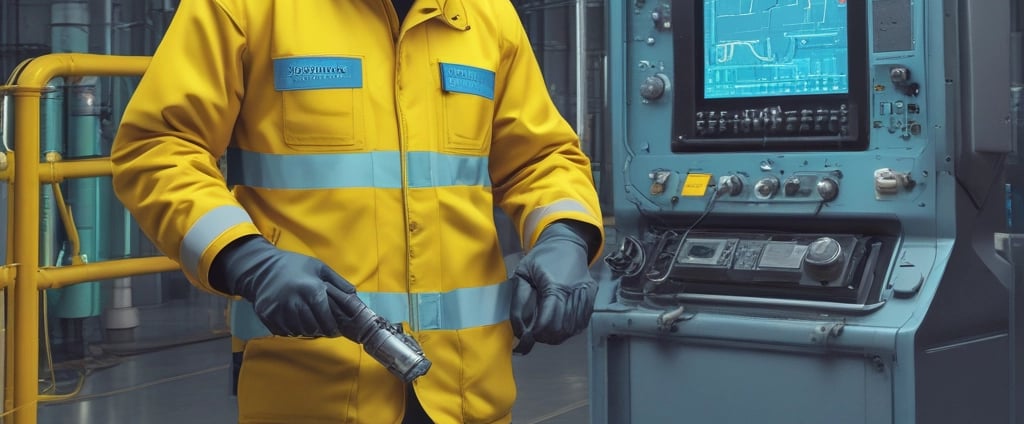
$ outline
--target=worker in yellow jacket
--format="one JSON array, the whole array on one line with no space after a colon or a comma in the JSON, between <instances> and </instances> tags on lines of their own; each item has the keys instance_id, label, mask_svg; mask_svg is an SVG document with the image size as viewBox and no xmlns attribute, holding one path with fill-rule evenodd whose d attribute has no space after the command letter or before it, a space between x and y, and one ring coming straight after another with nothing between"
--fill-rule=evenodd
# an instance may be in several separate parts
<instances>
[{"instance_id":1,"label":"worker in yellow jacket","mask_svg":"<svg viewBox=\"0 0 1024 424\"><path fill-rule=\"evenodd\" d=\"M231 320L233 336L245 346L238 383L239 420L244 423L400 423L507 423L516 394L510 358L517 334L555 345L586 329L597 289L587 270L603 244L601 217L588 162L573 131L553 105L523 28L509 0L183 0L127 109L112 150L115 192L161 251L180 263L190 282L210 292L234 296ZM415 338L434 367L408 387L371 358L345 333L345 316L337 306L354 296ZM513 219L527 253L508 281L492 217L495 203ZM536 308L532 331L508 318ZM512 295L517 286L535 289L536 301Z\"/></svg>"}]
</instances>

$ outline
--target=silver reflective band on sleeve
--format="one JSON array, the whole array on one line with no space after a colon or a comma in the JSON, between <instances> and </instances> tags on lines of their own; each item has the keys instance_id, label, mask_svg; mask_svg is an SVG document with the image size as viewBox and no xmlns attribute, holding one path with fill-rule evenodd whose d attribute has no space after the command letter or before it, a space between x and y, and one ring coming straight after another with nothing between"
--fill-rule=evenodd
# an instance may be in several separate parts
<instances>
[{"instance_id":1,"label":"silver reflective band on sleeve","mask_svg":"<svg viewBox=\"0 0 1024 424\"><path fill-rule=\"evenodd\" d=\"M194 278L203 280L199 274L200 261L203 253L215 239L225 231L239 224L252 223L251 218L245 210L237 206L221 206L209 211L194 223L183 238L179 253L183 270Z\"/></svg>"},{"instance_id":2,"label":"silver reflective band on sleeve","mask_svg":"<svg viewBox=\"0 0 1024 424\"><path fill-rule=\"evenodd\" d=\"M228 151L228 184L270 189L291 189L295 190L314 189L373 188L390 189L402 188L401 156L397 151L309 154L294 155L253 152L233 148ZM490 186L490 180L487 157L447 154L436 152L417 151L407 153L406 164L409 188L423 188L457 186Z\"/></svg>"},{"instance_id":3,"label":"silver reflective band on sleeve","mask_svg":"<svg viewBox=\"0 0 1024 424\"><path fill-rule=\"evenodd\" d=\"M563 199L547 205L537 208L530 212L525 220L522 236L524 245L528 243L531 239L538 226L543 219L553 214L564 212L581 212L589 215L593 213L587 207L576 200L572 199Z\"/></svg>"},{"instance_id":4,"label":"silver reflective band on sleeve","mask_svg":"<svg viewBox=\"0 0 1024 424\"><path fill-rule=\"evenodd\" d=\"M409 321L409 303L410 298L419 305L420 330L458 330L496 324L509 319L512 285L508 281L488 286L458 289L441 293L418 293L411 295L404 293L361 292L357 295L376 313L393 323ZM242 340L271 336L270 332L257 317L250 302L243 300L237 300L232 303L231 312L231 334Z\"/></svg>"}]
</instances>

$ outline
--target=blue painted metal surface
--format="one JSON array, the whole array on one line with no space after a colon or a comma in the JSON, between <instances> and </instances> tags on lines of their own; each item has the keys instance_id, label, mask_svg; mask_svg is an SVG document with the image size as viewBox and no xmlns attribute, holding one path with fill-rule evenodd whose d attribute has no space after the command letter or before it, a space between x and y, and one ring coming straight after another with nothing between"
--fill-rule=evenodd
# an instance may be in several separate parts
<instances>
[{"instance_id":1,"label":"blue painted metal surface","mask_svg":"<svg viewBox=\"0 0 1024 424\"><path fill-rule=\"evenodd\" d=\"M109 177L71 180L65 184L67 201L72 211L79 236L82 256L87 261L105 260L108 232L101 223L108 215L113 199L110 189ZM73 158L101 155L98 109L97 80L94 76L71 81L64 81L64 132L59 139L65 142L67 156ZM88 4L76 3L57 3L52 6L51 30L52 48L53 52L89 52L89 23ZM60 289L60 295L54 313L56 317L77 319L98 316L101 311L99 282L88 282ZM70 260L69 256L71 252L67 251L66 259Z\"/></svg>"},{"instance_id":2,"label":"blue painted metal surface","mask_svg":"<svg viewBox=\"0 0 1024 424\"><path fill-rule=\"evenodd\" d=\"M1001 173L1009 131L989 109L1009 108L1010 84L997 72L986 78L977 70L1010 68L983 39L1009 34L1008 2L895 0L866 2L864 16L851 16L850 23L865 33L866 57L849 57L849 65L867 74L867 85L850 87L866 91L860 115L867 133L865 149L785 148L673 152L674 126L694 117L679 115L676 101L697 91L693 82L680 80L675 56L698 31L673 20L670 28L652 26L662 17L693 14L702 1L679 0L654 2L628 1L609 7L610 83L615 190L615 217L620 237L642 238L656 228L686 235L691 225L698 231L745 231L749 233L878 234L888 238L876 259L875 289L864 302L837 302L795 297L767 288L701 293L684 272L674 291L658 297L651 294L667 285L649 280L631 298L624 288L631 280L609 270L598 276L602 289L591 327L591 416L594 423L694 422L699 423L909 423L1010 422L1008 331L1010 266L994 252L993 233L1005 230L1006 199ZM831 201L815 194L758 196L751 187L768 176L783 181L803 174L819 182L827 176L838 183L838 196ZM742 190L713 198L731 175L744 182ZM711 174L709 186L688 187L690 174ZM910 71L908 81L897 78L902 70ZM735 277L731 282L749 286L750 281ZM662 83L665 93L651 94Z\"/></svg>"}]
</instances>

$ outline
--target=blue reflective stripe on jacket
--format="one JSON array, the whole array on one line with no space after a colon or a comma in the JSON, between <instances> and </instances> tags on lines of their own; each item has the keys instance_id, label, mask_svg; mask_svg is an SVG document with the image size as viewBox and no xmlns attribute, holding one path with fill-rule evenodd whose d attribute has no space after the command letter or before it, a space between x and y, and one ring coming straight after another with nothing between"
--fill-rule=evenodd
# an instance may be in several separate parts
<instances>
[{"instance_id":1,"label":"blue reflective stripe on jacket","mask_svg":"<svg viewBox=\"0 0 1024 424\"><path fill-rule=\"evenodd\" d=\"M425 330L436 329L454 330L495 324L509 319L510 308L513 284L507 281L496 285L458 289L443 293L417 293L412 296L413 300L417 302L420 328Z\"/></svg>"},{"instance_id":2,"label":"blue reflective stripe on jacket","mask_svg":"<svg viewBox=\"0 0 1024 424\"><path fill-rule=\"evenodd\" d=\"M454 186L480 186L489 187L491 184L488 167L488 157L445 154L436 152L415 151L407 153L407 171L410 188L420 188Z\"/></svg>"},{"instance_id":3,"label":"blue reflective stripe on jacket","mask_svg":"<svg viewBox=\"0 0 1024 424\"><path fill-rule=\"evenodd\" d=\"M239 224L253 222L245 210L236 206L222 206L211 210L194 223L185 235L182 241L179 254L182 267L185 272L196 278L205 277L199 275L200 259L202 254L213 241L226 230Z\"/></svg>"},{"instance_id":4,"label":"blue reflective stripe on jacket","mask_svg":"<svg viewBox=\"0 0 1024 424\"><path fill-rule=\"evenodd\" d=\"M417 303L421 330L456 330L496 324L509 319L512 284L506 281L489 286L458 289L443 293L413 293L358 292L358 295L371 310L393 323L409 321L409 300ZM270 331L262 324L254 312L252 304L245 300L235 300L231 307L231 324L232 334L239 339L245 340L272 335Z\"/></svg>"},{"instance_id":5,"label":"blue reflective stripe on jacket","mask_svg":"<svg viewBox=\"0 0 1024 424\"><path fill-rule=\"evenodd\" d=\"M372 188L398 189L402 187L400 153L396 151L384 151L349 153L306 154L292 155L263 153L234 149L228 150L228 184L271 189L305 189ZM407 153L408 188L421 188L455 186L490 186L487 157L447 154L435 152L418 151Z\"/></svg>"}]
</instances>

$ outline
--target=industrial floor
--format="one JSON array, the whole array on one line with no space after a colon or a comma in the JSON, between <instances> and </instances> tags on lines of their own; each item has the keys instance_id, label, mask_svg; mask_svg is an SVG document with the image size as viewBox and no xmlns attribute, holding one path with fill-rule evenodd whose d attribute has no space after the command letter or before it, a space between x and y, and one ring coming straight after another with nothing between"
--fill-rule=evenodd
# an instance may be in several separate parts
<instances>
[{"instance_id":1,"label":"industrial floor","mask_svg":"<svg viewBox=\"0 0 1024 424\"><path fill-rule=\"evenodd\" d=\"M39 408L38 424L217 424L237 422L236 400L231 395L230 340L226 335L223 298L203 294L191 287L186 287L187 294L176 300L139 308L140 326L126 335L93 335L107 342L90 346L89 360L56 362L56 393L79 391L72 399L42 403ZM513 357L518 396L512 415L514 424L583 424L589 422L587 341L585 333L558 346L536 345L530 355ZM610 250L616 229L613 222L606 222L606 252ZM512 269L518 257L513 254L506 256L507 267ZM41 391L51 384L44 377L41 381ZM518 242L507 236L513 243L506 249L515 249ZM79 378L82 369L89 370L84 379ZM505 222L505 231L510 231L510 222Z\"/></svg>"},{"instance_id":2,"label":"industrial floor","mask_svg":"<svg viewBox=\"0 0 1024 424\"><path fill-rule=\"evenodd\" d=\"M208 315L217 305L193 297L190 301L141 310L144 327L164 330L146 332L167 339L172 328L184 332L176 338L187 342L171 348L155 348L156 341L143 339L97 347L119 355L104 354L84 367L91 369L78 395L66 401L44 403L39 409L38 424L178 424L237 423L235 399L229 395L230 373L230 339L207 332L207 341L189 340L187 334L196 334L182 330L181 322L195 321L196 316ZM514 358L519 397L513 411L513 422L527 424L575 424L588 422L586 335L580 335L559 346L537 345L529 355ZM58 394L74 390L79 373L58 367Z\"/></svg>"}]
</instances>

